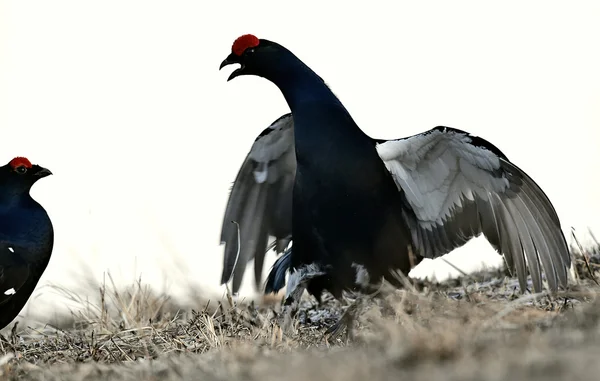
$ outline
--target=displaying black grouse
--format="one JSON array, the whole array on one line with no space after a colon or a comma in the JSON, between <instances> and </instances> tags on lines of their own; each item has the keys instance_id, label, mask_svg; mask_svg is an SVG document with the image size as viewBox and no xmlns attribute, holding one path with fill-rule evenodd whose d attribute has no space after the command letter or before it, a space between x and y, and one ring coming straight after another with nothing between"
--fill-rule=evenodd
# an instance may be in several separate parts
<instances>
[{"instance_id":1,"label":"displaying black grouse","mask_svg":"<svg viewBox=\"0 0 600 381\"><path fill-rule=\"evenodd\" d=\"M291 223L292 189L296 167L296 161L293 146L293 123L291 114L286 114L275 121L256 138L237 175L232 187L224 216L221 234L221 243L225 243L223 269L221 283L227 283L233 276L232 289L233 294L238 293L248 261L254 259L255 280L256 288L261 288L263 264L266 253L272 246L278 254L283 252L291 238ZM272 245L268 245L269 235L276 238Z\"/></svg>"},{"instance_id":2,"label":"displaying black grouse","mask_svg":"<svg viewBox=\"0 0 600 381\"><path fill-rule=\"evenodd\" d=\"M16 157L0 168L0 329L8 325L18 314L27 302L49 262L53 248L54 236L53 227L49 217L43 207L30 196L30 190L33 184L40 179L52 174L49 170L38 165L32 165L28 159L23 157Z\"/></svg>"},{"instance_id":3,"label":"displaying black grouse","mask_svg":"<svg viewBox=\"0 0 600 381\"><path fill-rule=\"evenodd\" d=\"M567 273L571 259L558 217L550 201L537 184L493 145L485 140L455 128L437 127L417 135L390 141L369 138L356 124L344 106L320 77L291 52L277 43L245 34L234 41L231 54L219 65L240 64L227 81L242 75L254 75L266 78L280 89L291 110L294 123L294 138L297 166L292 199L292 249L279 258L268 277L266 292L278 291L284 284L283 274L290 269L286 304L294 306L306 286L311 294L325 288L338 298L343 290L357 287L358 271L373 283L385 279L396 286L401 287L399 273L406 275L421 258L434 258L449 252L482 233L497 251L503 254L509 268L516 270L522 292L527 288L526 277L530 272L534 291L542 291L542 268L551 291L567 285Z\"/></svg>"}]
</instances>

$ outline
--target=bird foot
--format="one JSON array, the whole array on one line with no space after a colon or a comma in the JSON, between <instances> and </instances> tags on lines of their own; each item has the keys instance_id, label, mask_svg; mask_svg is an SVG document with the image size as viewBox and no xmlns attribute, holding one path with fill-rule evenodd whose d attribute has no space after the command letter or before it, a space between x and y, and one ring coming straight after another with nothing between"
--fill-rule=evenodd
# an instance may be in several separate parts
<instances>
[{"instance_id":1,"label":"bird foot","mask_svg":"<svg viewBox=\"0 0 600 381\"><path fill-rule=\"evenodd\" d=\"M345 336L346 342L353 340L355 336L354 333L354 329L355 317L357 316L361 306L362 306L362 297L358 296L347 308L346 310L338 320L336 323L335 323L325 331L324 335L329 337L327 339L335 339L341 336L341 335L346 327L346 334Z\"/></svg>"},{"instance_id":2,"label":"bird foot","mask_svg":"<svg viewBox=\"0 0 600 381\"><path fill-rule=\"evenodd\" d=\"M307 265L293 272L288 280L288 287L284 301L282 311L277 320L279 325L286 334L291 333L293 325L293 320L298 310L300 301L309 281L315 277L325 274L315 265Z\"/></svg>"},{"instance_id":3,"label":"bird foot","mask_svg":"<svg viewBox=\"0 0 600 381\"><path fill-rule=\"evenodd\" d=\"M347 342L354 338L353 326L354 322L353 317L344 313L337 322L327 329L324 335L328 340L340 338L345 339L346 343ZM346 335L343 337L344 327L345 329Z\"/></svg>"},{"instance_id":4,"label":"bird foot","mask_svg":"<svg viewBox=\"0 0 600 381\"><path fill-rule=\"evenodd\" d=\"M277 319L277 323L282 330L286 335L293 333L292 327L293 319L297 313L298 303L296 302L291 305L284 305L281 313Z\"/></svg>"},{"instance_id":5,"label":"bird foot","mask_svg":"<svg viewBox=\"0 0 600 381\"><path fill-rule=\"evenodd\" d=\"M299 286L294 289L289 293L288 297L284 299L282 310L277 319L277 323L282 330L286 335L292 333L293 319L298 311L299 303L300 298L305 288L304 284L300 284Z\"/></svg>"}]
</instances>

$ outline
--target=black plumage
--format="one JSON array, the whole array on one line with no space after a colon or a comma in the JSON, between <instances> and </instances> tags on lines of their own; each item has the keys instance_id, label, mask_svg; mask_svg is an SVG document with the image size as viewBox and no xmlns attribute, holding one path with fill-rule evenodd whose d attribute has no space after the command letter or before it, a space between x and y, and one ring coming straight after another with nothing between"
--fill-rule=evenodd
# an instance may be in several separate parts
<instances>
[{"instance_id":1,"label":"black plumage","mask_svg":"<svg viewBox=\"0 0 600 381\"><path fill-rule=\"evenodd\" d=\"M33 184L40 179L52 174L49 170L38 165L32 165L27 158L17 157L4 166L0 167L0 328L5 327L15 318L27 302L49 262L53 248L54 234L52 223L44 208L30 196L30 190Z\"/></svg>"}]
</instances>

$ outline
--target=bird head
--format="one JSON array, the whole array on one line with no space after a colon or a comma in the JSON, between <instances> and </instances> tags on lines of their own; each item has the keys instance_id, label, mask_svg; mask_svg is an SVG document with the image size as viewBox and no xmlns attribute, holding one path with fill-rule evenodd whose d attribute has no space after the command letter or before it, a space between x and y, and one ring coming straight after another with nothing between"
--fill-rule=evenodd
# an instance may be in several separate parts
<instances>
[{"instance_id":1,"label":"bird head","mask_svg":"<svg viewBox=\"0 0 600 381\"><path fill-rule=\"evenodd\" d=\"M38 165L33 165L26 157L15 157L7 164L1 167L0 168L0 187L10 186L15 191L28 192L33 184L40 179L52 175L51 171Z\"/></svg>"},{"instance_id":2,"label":"bird head","mask_svg":"<svg viewBox=\"0 0 600 381\"><path fill-rule=\"evenodd\" d=\"M237 38L233 43L231 52L220 65L219 70L226 66L233 64L240 64L240 67L233 71L227 79L229 81L236 77L244 75L255 75L263 77L268 73L272 71L279 57L274 54L281 53L282 47L270 41L258 38L251 34L246 34Z\"/></svg>"}]
</instances>

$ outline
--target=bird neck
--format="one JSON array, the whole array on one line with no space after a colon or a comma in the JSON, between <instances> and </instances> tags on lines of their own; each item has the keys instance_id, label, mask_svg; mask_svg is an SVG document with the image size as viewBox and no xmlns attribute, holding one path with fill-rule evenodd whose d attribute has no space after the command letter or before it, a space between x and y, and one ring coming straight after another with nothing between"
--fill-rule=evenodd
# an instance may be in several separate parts
<instances>
[{"instance_id":1,"label":"bird neck","mask_svg":"<svg viewBox=\"0 0 600 381\"><path fill-rule=\"evenodd\" d=\"M32 198L27 194L22 194L22 190L10 187L6 187L0 191L0 210L6 210L11 209L27 202L27 198Z\"/></svg>"},{"instance_id":2,"label":"bird neck","mask_svg":"<svg viewBox=\"0 0 600 381\"><path fill-rule=\"evenodd\" d=\"M0 227L8 225L12 225L17 230L21 228L21 222L27 224L27 221L40 221L48 219L47 214L43 207L28 194L8 194L5 192L0 192L0 221ZM0 229L0 235L2 230Z\"/></svg>"},{"instance_id":3,"label":"bird neck","mask_svg":"<svg viewBox=\"0 0 600 381\"><path fill-rule=\"evenodd\" d=\"M43 207L28 194L24 194L11 198L7 201L0 198L0 248L4 245L14 246L14 250L19 252L19 255L26 260L46 260L49 258L48 249L51 249L53 244L53 227L48 215ZM1 197L6 197L2 192L0 192Z\"/></svg>"},{"instance_id":4,"label":"bird neck","mask_svg":"<svg viewBox=\"0 0 600 381\"><path fill-rule=\"evenodd\" d=\"M324 154L346 149L350 145L356 146L360 149L372 149L371 140L358 126L342 103L326 84L322 78L289 51L284 51L277 62L276 67L272 67L268 79L278 87L284 96L293 115L296 152L297 162L301 164L308 161L315 161L308 158L318 152ZM343 142L346 148L338 146ZM343 157L341 152L337 157Z\"/></svg>"},{"instance_id":5,"label":"bird neck","mask_svg":"<svg viewBox=\"0 0 600 381\"><path fill-rule=\"evenodd\" d=\"M327 103L344 108L339 100L333 93L321 77L316 74L313 70L292 53L284 49L281 55L274 65L270 65L269 74L267 78L279 88L287 102L293 114L295 109L307 103Z\"/></svg>"}]
</instances>

